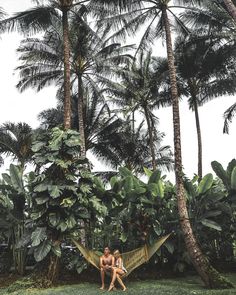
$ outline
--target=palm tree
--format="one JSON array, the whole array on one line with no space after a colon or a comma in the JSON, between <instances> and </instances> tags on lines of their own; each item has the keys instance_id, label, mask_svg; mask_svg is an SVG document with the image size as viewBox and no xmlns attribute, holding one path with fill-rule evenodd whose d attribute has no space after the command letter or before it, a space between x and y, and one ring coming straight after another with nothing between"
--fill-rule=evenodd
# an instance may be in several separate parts
<instances>
[{"instance_id":1,"label":"palm tree","mask_svg":"<svg viewBox=\"0 0 236 295\"><path fill-rule=\"evenodd\" d=\"M98 33L91 30L86 23L77 23L81 12L77 12L76 16L71 19L70 24L71 56L70 60L71 68L70 80L71 80L72 93L77 95L78 126L82 144L81 150L81 155L85 157L86 153L85 133L86 109L85 90L100 93L99 88L99 84L103 79L103 75L111 75L113 68L117 68L118 64L123 64L128 62L131 56L126 53L132 47L126 46L122 46L118 43L113 43L107 46L103 40L103 36L99 37ZM43 39L29 38L23 41L18 49L20 53L20 60L22 65L17 68L20 73L20 80L17 86L22 92L29 87L34 87L39 91L44 87L53 83L59 87L59 96L61 92L61 86L63 79L63 41L60 22L57 18L52 21L53 26L46 32Z\"/></svg>"},{"instance_id":2,"label":"palm tree","mask_svg":"<svg viewBox=\"0 0 236 295\"><path fill-rule=\"evenodd\" d=\"M128 117L124 122L121 127L116 133L111 134L108 140L104 138L104 134L100 134L99 147L98 151L95 155L99 155L102 159L107 160L103 155L110 154L108 165L109 163L113 169L117 169L122 166L126 167L130 170L137 174L143 174L143 167L152 168L152 157L149 146L150 144L150 140L148 132L143 128L144 122L141 122L134 130L130 121L133 120ZM155 143L154 147L157 151L155 157L155 161L158 166L160 170L165 170L169 171L173 169L173 155L171 151L170 146L162 146L161 143L165 135L160 132L156 132L155 137Z\"/></svg>"},{"instance_id":3,"label":"palm tree","mask_svg":"<svg viewBox=\"0 0 236 295\"><path fill-rule=\"evenodd\" d=\"M170 98L167 94L169 92L164 91L166 84L166 75L168 75L168 67L165 59L152 57L150 50L147 54L141 52L138 59L133 63L130 69L123 69L118 71L121 81L115 82L108 80L106 84L108 87L107 92L111 94L111 100L120 107L125 114L134 113L138 110L144 115L146 121L150 145L150 152L152 160L152 169L156 171L156 157L157 151L155 150L156 126L158 119L153 112L158 107L166 105L170 105ZM134 127L134 122L132 122L132 123Z\"/></svg>"},{"instance_id":4,"label":"palm tree","mask_svg":"<svg viewBox=\"0 0 236 295\"><path fill-rule=\"evenodd\" d=\"M224 113L224 120L225 118L224 124L223 133L227 133L228 135L229 131L229 125L232 121L236 113L236 103L235 103L227 109Z\"/></svg>"},{"instance_id":5,"label":"palm tree","mask_svg":"<svg viewBox=\"0 0 236 295\"><path fill-rule=\"evenodd\" d=\"M16 160L23 170L26 164L32 162L32 155L31 146L33 139L33 130L28 124L24 123L19 123L17 124L8 122L1 125L0 128L0 155L11 156L15 160Z\"/></svg>"},{"instance_id":6,"label":"palm tree","mask_svg":"<svg viewBox=\"0 0 236 295\"><path fill-rule=\"evenodd\" d=\"M182 14L182 20L189 23L192 27L192 29L196 31L198 35L198 40L202 39L205 43L207 40L214 43L218 41L217 47L220 48L220 47L227 48L227 51L224 58L228 59L232 56L236 56L235 55L236 27L235 22L232 18L223 2L213 1L201 1L200 6L195 8L194 11L189 11ZM225 133L229 133L229 123L232 122L236 109L236 104L234 104L225 111L224 116L225 119L223 131ZM229 92L233 84L235 83L228 85Z\"/></svg>"},{"instance_id":7,"label":"palm tree","mask_svg":"<svg viewBox=\"0 0 236 295\"><path fill-rule=\"evenodd\" d=\"M234 66L235 54L230 47L231 54L229 54L228 44L218 47L218 40L211 39L207 36L205 38L198 38L198 36L193 36L189 39L183 38L178 38L175 45L175 53L176 59L178 80L182 82L180 86L184 88L184 93L187 95L190 109L194 110L196 124L198 143L198 169L199 183L202 178L202 142L199 112L199 107L201 106L210 100L226 94L233 95L236 91L236 71Z\"/></svg>"},{"instance_id":8,"label":"palm tree","mask_svg":"<svg viewBox=\"0 0 236 295\"><path fill-rule=\"evenodd\" d=\"M166 46L171 90L173 115L174 141L175 165L176 189L180 222L188 252L195 267L205 284L210 288L219 287L224 285L224 287L232 288L234 286L225 279L223 279L216 270L212 268L208 261L203 254L197 242L190 223L186 202L185 192L183 182L182 157L180 123L179 104L179 100L175 62L172 42L171 25L168 13L177 21L178 27L181 26L182 30L188 31L179 18L174 13L173 9L177 8L177 6L170 4L170 0L143 0L131 2L126 9L130 8L131 12L124 11L117 15L106 20L107 27L116 29L119 24L123 27L119 30L112 37L123 37L127 32L131 34L135 33L140 28L145 24L146 28L138 48L145 48L147 44L149 44L163 32L165 33ZM123 6L128 1L122 1ZM185 4L187 1L177 1ZM196 1L190 1L187 3L193 3ZM140 4L138 8L136 3Z\"/></svg>"}]
</instances>

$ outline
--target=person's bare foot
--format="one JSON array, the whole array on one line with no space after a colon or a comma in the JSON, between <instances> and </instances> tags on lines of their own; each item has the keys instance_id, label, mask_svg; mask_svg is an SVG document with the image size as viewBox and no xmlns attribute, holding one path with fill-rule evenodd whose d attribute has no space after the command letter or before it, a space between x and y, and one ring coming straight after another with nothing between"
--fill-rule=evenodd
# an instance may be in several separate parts
<instances>
[{"instance_id":1,"label":"person's bare foot","mask_svg":"<svg viewBox=\"0 0 236 295\"><path fill-rule=\"evenodd\" d=\"M108 290L108 291L112 291L114 287L114 286L115 285L111 284Z\"/></svg>"},{"instance_id":2,"label":"person's bare foot","mask_svg":"<svg viewBox=\"0 0 236 295\"><path fill-rule=\"evenodd\" d=\"M105 286L103 284L100 289L100 290L104 290L105 288Z\"/></svg>"},{"instance_id":3,"label":"person's bare foot","mask_svg":"<svg viewBox=\"0 0 236 295\"><path fill-rule=\"evenodd\" d=\"M123 288L124 293L127 289L126 286L125 288Z\"/></svg>"}]
</instances>

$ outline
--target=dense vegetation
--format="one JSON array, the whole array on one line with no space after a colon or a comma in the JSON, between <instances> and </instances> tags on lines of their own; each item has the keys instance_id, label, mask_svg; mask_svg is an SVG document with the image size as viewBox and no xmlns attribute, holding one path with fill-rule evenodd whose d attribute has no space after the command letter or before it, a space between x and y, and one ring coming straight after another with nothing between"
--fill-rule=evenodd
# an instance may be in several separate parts
<instances>
[{"instance_id":1,"label":"dense vegetation","mask_svg":"<svg viewBox=\"0 0 236 295\"><path fill-rule=\"evenodd\" d=\"M81 256L73 249L71 239L76 238L89 248L100 250L106 245L128 251L145 243L152 243L160 236L173 232L169 239L151 261L147 269L155 273L158 263L164 271L179 273L196 270L207 288L232 288L233 284L216 270L231 270L236 258L236 159L232 159L226 168L216 161L212 161L212 170L205 176L202 170L202 150L205 146L202 141L199 108L210 100L225 95L232 95L236 93L235 38L234 1L178 1L158 0L138 1L88 0L82 1L63 0L35 1L35 7L8 18L2 14L1 29L9 31L17 30L25 36L18 49L19 65L16 70L21 74L17 86L20 92L32 87L38 91L52 84L57 88L57 107L39 113L40 126L35 131L25 123L5 123L0 126L0 163L10 156L13 162L0 179L0 239L2 250L0 256L0 272L5 273L13 271L22 277L26 274L30 263L34 270L30 278L38 286L49 286L63 275L63 270L82 272L91 271ZM183 174L181 145L179 101L188 98L189 107L195 114L198 145L198 165L194 178ZM160 145L165 135L158 128L158 118L155 111L172 105L174 138L174 152L171 147ZM113 170L102 173L92 173L92 165L87 158L89 150L100 160L108 163ZM155 40L162 37L166 44L167 58L154 56ZM136 46L121 43L128 34L136 34L140 28L145 28L143 35ZM234 104L230 109L226 110L224 131L227 133L236 108ZM166 174L173 169L176 177L175 185L169 181ZM40 33L40 37L31 36Z\"/></svg>"}]
</instances>

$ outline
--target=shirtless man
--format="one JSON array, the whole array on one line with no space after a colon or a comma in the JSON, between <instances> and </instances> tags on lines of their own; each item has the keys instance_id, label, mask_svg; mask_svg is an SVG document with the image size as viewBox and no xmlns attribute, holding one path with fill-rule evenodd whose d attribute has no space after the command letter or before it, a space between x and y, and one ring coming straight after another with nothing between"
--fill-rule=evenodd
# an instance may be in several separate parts
<instances>
[{"instance_id":1,"label":"shirtless man","mask_svg":"<svg viewBox=\"0 0 236 295\"><path fill-rule=\"evenodd\" d=\"M113 255L111 255L109 247L105 247L107 248L104 248L104 253L100 258L100 265L101 277L102 285L100 289L103 290L105 289L105 273L108 272L112 272L115 262Z\"/></svg>"}]
</instances>

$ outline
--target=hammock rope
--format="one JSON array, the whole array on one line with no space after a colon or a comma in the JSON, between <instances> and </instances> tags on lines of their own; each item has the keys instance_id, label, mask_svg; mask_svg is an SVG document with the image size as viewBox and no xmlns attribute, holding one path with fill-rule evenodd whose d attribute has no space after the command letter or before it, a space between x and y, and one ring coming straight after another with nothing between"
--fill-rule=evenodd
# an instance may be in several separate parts
<instances>
[{"instance_id":1,"label":"hammock rope","mask_svg":"<svg viewBox=\"0 0 236 295\"><path fill-rule=\"evenodd\" d=\"M124 265L127 270L127 272L123 277L127 276L135 269L141 265L148 262L149 260L163 244L169 237L172 234L167 235L160 238L155 242L151 245L149 245L145 244L144 246L126 253L122 253L122 257ZM87 261L91 264L96 268L100 270L100 257L95 251L87 249L79 242L73 239L72 240L73 242L78 249Z\"/></svg>"}]
</instances>

